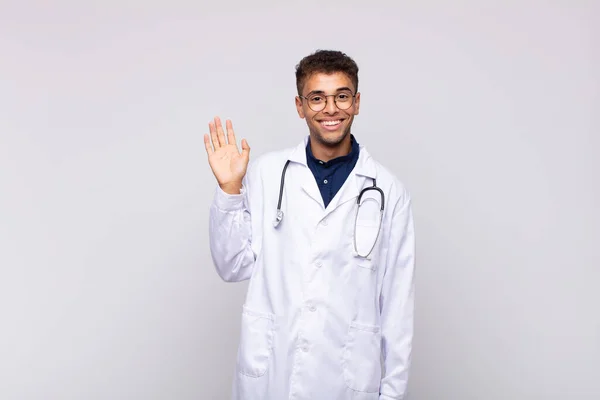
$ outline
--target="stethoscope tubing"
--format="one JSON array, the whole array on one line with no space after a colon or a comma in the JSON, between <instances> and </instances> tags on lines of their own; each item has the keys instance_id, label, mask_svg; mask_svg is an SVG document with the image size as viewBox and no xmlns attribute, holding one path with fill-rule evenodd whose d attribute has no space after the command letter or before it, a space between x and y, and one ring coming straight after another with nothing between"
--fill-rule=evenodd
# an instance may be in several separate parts
<instances>
[{"instance_id":1,"label":"stethoscope tubing","mask_svg":"<svg viewBox=\"0 0 600 400\"><path fill-rule=\"evenodd\" d=\"M375 246L380 235L381 227L385 205L385 195L382 189L377 186L376 178L373 178L373 185L362 189L357 198L357 208L355 216L353 238L354 250L357 255L361 257L368 258ZM381 201L379 223L377 235L373 244L367 255L361 256L358 252L356 240L356 230L358 217L358 213L360 208L360 203L363 195L370 190L375 190L381 195ZM290 162L290 160L287 160L282 170L276 216L274 223L274 227L277 228L283 218L284 214L281 209L283 194L285 183L285 175Z\"/></svg>"}]
</instances>

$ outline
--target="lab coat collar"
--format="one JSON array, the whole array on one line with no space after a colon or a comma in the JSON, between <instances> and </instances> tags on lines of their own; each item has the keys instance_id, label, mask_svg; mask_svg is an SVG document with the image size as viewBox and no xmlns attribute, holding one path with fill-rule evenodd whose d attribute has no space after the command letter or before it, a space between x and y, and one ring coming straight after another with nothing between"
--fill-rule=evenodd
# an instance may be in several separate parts
<instances>
[{"instance_id":1,"label":"lab coat collar","mask_svg":"<svg viewBox=\"0 0 600 400\"><path fill-rule=\"evenodd\" d=\"M376 179L376 166L374 161L364 146L360 145L359 159L351 173L342 187L329 204L326 210L325 217L339 206L351 200L356 199L364 186L366 179ZM302 142L297 145L291 152L288 158L291 162L298 163L306 167L305 172L301 184L304 191L314 200L323 205L323 200L313 175L307 165L306 154L306 146L310 137L307 135Z\"/></svg>"},{"instance_id":2,"label":"lab coat collar","mask_svg":"<svg viewBox=\"0 0 600 400\"><path fill-rule=\"evenodd\" d=\"M365 146L359 144L360 147L359 158L352 172L354 174L373 179L376 179L376 168L373 160ZM309 138L308 134L291 152L288 158L290 161L298 163L308 167L306 156L306 148Z\"/></svg>"}]
</instances>

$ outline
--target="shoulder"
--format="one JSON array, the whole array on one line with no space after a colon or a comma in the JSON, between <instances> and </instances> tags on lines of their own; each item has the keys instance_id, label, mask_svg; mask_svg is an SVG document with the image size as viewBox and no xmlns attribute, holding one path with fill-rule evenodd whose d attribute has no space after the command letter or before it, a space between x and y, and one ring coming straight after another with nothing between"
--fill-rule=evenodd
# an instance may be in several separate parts
<instances>
[{"instance_id":1,"label":"shoulder","mask_svg":"<svg viewBox=\"0 0 600 400\"><path fill-rule=\"evenodd\" d=\"M278 150L272 151L261 154L256 157L252 158L252 155L248 166L247 175L250 180L258 178L274 171L280 172L288 158L293 148L286 148Z\"/></svg>"},{"instance_id":2,"label":"shoulder","mask_svg":"<svg viewBox=\"0 0 600 400\"><path fill-rule=\"evenodd\" d=\"M249 168L256 170L261 170L273 168L276 164L285 164L288 157L293 148L287 148L278 150L267 152L260 155L251 160L249 164Z\"/></svg>"}]
</instances>

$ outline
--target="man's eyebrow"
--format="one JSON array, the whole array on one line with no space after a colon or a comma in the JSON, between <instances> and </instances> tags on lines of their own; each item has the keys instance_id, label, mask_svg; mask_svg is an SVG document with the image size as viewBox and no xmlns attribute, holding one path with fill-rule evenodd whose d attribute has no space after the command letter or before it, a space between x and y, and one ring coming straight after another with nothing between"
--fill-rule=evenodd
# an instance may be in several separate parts
<instances>
[{"instance_id":1,"label":"man's eyebrow","mask_svg":"<svg viewBox=\"0 0 600 400\"><path fill-rule=\"evenodd\" d=\"M322 90L314 90L310 92L306 95L309 96L315 94L323 94L326 92ZM345 91L353 91L348 87L341 87L336 89L336 92Z\"/></svg>"}]
</instances>

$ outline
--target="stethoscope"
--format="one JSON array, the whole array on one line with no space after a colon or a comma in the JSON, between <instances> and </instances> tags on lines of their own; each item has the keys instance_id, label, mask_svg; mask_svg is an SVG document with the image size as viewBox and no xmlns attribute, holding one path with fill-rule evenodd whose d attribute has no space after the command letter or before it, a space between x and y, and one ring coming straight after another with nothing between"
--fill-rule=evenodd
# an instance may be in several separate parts
<instances>
[{"instance_id":1,"label":"stethoscope","mask_svg":"<svg viewBox=\"0 0 600 400\"><path fill-rule=\"evenodd\" d=\"M373 185L362 189L357 198L357 206L355 215L353 239L354 249L355 252L359 257L366 258L371 254L377 242L381 229L385 204L385 196L383 190L377 186L375 178L372 178L373 182ZM379 217L379 222L377 231L377 235L373 244L368 253L364 255L359 254L356 241L356 230L358 218L358 214L361 204L361 200L364 194L370 190L377 191L380 195L381 201ZM282 171L279 191L279 195L276 214L276 217L273 224L276 229L283 219L284 213L281 208L283 194L285 182L285 176L290 160L287 160Z\"/></svg>"}]
</instances>

